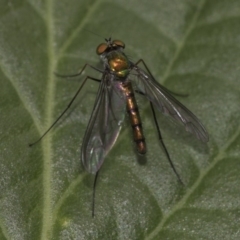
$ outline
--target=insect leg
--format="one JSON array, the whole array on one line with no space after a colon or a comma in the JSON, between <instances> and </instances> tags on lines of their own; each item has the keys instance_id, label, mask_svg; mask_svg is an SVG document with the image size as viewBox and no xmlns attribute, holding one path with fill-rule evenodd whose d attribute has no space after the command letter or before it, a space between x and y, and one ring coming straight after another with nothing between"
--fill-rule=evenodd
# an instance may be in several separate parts
<instances>
[{"instance_id":1,"label":"insect leg","mask_svg":"<svg viewBox=\"0 0 240 240\"><path fill-rule=\"evenodd\" d=\"M98 175L100 170L99 169L96 173L94 180L93 188L92 203L92 216L94 219L95 211L95 198L96 186Z\"/></svg>"},{"instance_id":2,"label":"insect leg","mask_svg":"<svg viewBox=\"0 0 240 240\"><path fill-rule=\"evenodd\" d=\"M153 79L154 79L154 78L146 64L143 59L140 59L134 64L137 65L141 63L142 63L149 74Z\"/></svg>"},{"instance_id":3,"label":"insect leg","mask_svg":"<svg viewBox=\"0 0 240 240\"><path fill-rule=\"evenodd\" d=\"M177 171L171 159L170 155L164 142L162 136L159 125L157 119L153 104L152 103L151 101L150 103L151 109L153 114L154 122L156 126L158 134L159 140L161 144L166 155L170 165L173 171L177 177L179 181L183 186L184 184L182 180L181 180L180 176ZM136 92L142 95L146 95L140 91L135 90L137 91Z\"/></svg>"},{"instance_id":4,"label":"insect leg","mask_svg":"<svg viewBox=\"0 0 240 240\"><path fill-rule=\"evenodd\" d=\"M184 184L181 179L180 176L177 171L170 157L169 153L165 144L162 137L160 129L158 123L156 116L156 115L152 102L150 102L151 109L153 114L154 120L157 130L160 142L166 155L171 167L178 179L181 184L184 185Z\"/></svg>"},{"instance_id":5,"label":"insect leg","mask_svg":"<svg viewBox=\"0 0 240 240\"><path fill-rule=\"evenodd\" d=\"M75 77L81 75L87 66L90 67L95 70L102 73L104 72L100 70L101 69L95 68L95 67L88 64L85 64L81 70L81 71L75 74L63 75L56 72L54 72L55 75L62 78Z\"/></svg>"},{"instance_id":6,"label":"insect leg","mask_svg":"<svg viewBox=\"0 0 240 240\"><path fill-rule=\"evenodd\" d=\"M171 94L176 96L183 97L188 97L189 95L190 94L186 94L176 93L168 89L161 85L162 88ZM134 64L137 65L141 63L143 64L148 73L151 77L153 79L155 79L151 73L148 67L144 61L143 59L140 59Z\"/></svg>"},{"instance_id":7,"label":"insect leg","mask_svg":"<svg viewBox=\"0 0 240 240\"><path fill-rule=\"evenodd\" d=\"M30 147L34 145L40 141L55 125L65 113L70 107L74 101L85 84L88 79L94 80L95 81L100 82L101 80L88 76L87 76L82 83L72 99L68 105L65 109L60 115L53 123L45 132L38 140L34 142L29 144ZM86 64L85 67L87 66Z\"/></svg>"}]
</instances>

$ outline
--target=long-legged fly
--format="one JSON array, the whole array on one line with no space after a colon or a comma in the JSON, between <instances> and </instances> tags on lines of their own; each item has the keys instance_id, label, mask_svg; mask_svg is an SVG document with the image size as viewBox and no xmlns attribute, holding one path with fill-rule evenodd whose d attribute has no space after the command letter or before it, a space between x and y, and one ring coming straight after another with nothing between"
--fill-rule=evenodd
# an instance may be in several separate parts
<instances>
[{"instance_id":1,"label":"long-legged fly","mask_svg":"<svg viewBox=\"0 0 240 240\"><path fill-rule=\"evenodd\" d=\"M91 116L83 140L81 151L81 160L85 170L91 173L96 174L93 189L93 205L92 214L94 217L94 198L96 182L98 173L108 153L115 143L117 139L123 123L126 111L128 113L133 131L133 137L138 153L142 154L146 154L146 145L137 104L135 98L135 92L144 96L149 100L158 133L159 139L170 164L180 182L182 182L180 177L175 168L162 138L155 113L154 108L171 117L177 122L184 126L186 130L194 135L195 137L203 142L207 142L209 138L207 131L195 115L171 95L171 92L157 82L150 72L145 62L141 59L135 63L129 60L124 51L125 45L122 41L107 39L97 47L96 51L103 63L103 70L100 70L86 63L79 73L71 75L57 75L61 77L73 77L81 75L85 68L88 66L102 73L101 80L88 76L84 80L68 106L44 134L35 142L29 145L31 146L40 141L58 121L70 107L88 79L99 82L100 84ZM144 65L145 70L139 67L140 62Z\"/></svg>"}]
</instances>

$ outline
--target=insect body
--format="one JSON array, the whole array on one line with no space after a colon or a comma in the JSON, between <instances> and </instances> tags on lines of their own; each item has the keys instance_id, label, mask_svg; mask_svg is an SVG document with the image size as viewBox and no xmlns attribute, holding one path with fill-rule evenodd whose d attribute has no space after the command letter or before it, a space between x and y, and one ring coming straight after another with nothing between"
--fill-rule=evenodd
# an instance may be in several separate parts
<instances>
[{"instance_id":1,"label":"insect body","mask_svg":"<svg viewBox=\"0 0 240 240\"><path fill-rule=\"evenodd\" d=\"M86 63L80 73L72 75L57 75L61 77L74 77L82 74L85 68L88 66L102 73L102 78L98 79L87 76L67 107L46 132L35 142L29 145L31 146L41 140L58 121L69 108L88 79L100 82L100 84L91 117L83 139L81 154L81 159L84 167L88 172L96 174L94 185L94 190L96 184L97 174L105 159L109 151L115 143L120 131L127 110L133 130L134 140L137 147L137 151L141 154L146 154L146 146L140 117L137 104L135 98L134 92L144 95L150 102L160 141L166 154L170 164L173 170L181 183L181 180L172 162L161 136L154 109L155 108L167 115L185 127L186 131L192 133L195 137L204 142L208 142L208 134L204 127L194 114L173 97L167 89L157 82L151 74L144 61L140 59L137 63L133 63L125 54L123 50L125 46L123 42L118 40L113 40L109 39L105 39L106 42L99 45L96 50L103 63L104 69L100 70ZM146 71L139 67L139 63L142 63ZM94 201L93 203L93 216L94 214Z\"/></svg>"},{"instance_id":2,"label":"insect body","mask_svg":"<svg viewBox=\"0 0 240 240\"><path fill-rule=\"evenodd\" d=\"M146 154L146 148L145 139L143 134L141 121L139 113L137 104L135 99L134 92L131 82L127 79L130 73L131 69L131 63L126 56L122 52L117 50L120 46L124 48L124 44L119 40L115 40L106 47L110 48L110 52L102 58L107 58L109 65L111 71L116 74L117 78L116 80L118 81L121 89L124 93L126 100L126 108L129 115L134 134L134 140L137 145L137 151L141 154ZM101 44L98 49L102 47L103 45L106 46L105 44ZM116 50L113 49L116 48Z\"/></svg>"},{"instance_id":3,"label":"insect body","mask_svg":"<svg viewBox=\"0 0 240 240\"><path fill-rule=\"evenodd\" d=\"M118 135L125 115L126 109L130 117L131 122L134 134L134 140L136 143L138 152L144 154L146 151L146 147L142 129L141 122L136 101L134 95L134 91L129 76L133 66L126 56L121 50L124 46L122 42L107 40L107 43L104 43L98 46L97 51L104 63L104 69L98 96L96 99L94 110L91 118L83 141L82 150L82 160L85 167L88 171L94 173L98 171L107 153L114 143L116 138Z\"/></svg>"},{"instance_id":4,"label":"insect body","mask_svg":"<svg viewBox=\"0 0 240 240\"><path fill-rule=\"evenodd\" d=\"M133 78L137 92L142 94L159 110L165 114L170 116L180 123L184 125L186 130L191 133L204 142L208 141L208 134L203 126L193 113L192 113L171 95L168 90L161 85L153 78L151 74L144 71L137 65L142 61L148 72L148 69L142 59L135 64L129 60L123 51L125 46L123 42L118 40L105 39L106 43L100 44L97 49L97 53L103 62L104 68L102 77L92 116L85 134L82 146L82 161L86 170L92 173L96 173L100 168L108 152L115 142L120 131L126 110L128 112L133 130L134 140L137 146L137 151L142 154L146 153L146 146L140 118L132 84Z\"/></svg>"}]
</instances>

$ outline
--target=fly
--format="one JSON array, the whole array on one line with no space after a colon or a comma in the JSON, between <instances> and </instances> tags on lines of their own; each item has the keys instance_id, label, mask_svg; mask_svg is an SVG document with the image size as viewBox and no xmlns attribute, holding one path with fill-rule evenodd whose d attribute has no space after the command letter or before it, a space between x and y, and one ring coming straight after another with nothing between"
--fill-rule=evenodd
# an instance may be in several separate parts
<instances>
[{"instance_id":1,"label":"fly","mask_svg":"<svg viewBox=\"0 0 240 240\"><path fill-rule=\"evenodd\" d=\"M88 66L102 73L101 80L88 76L84 80L76 93L66 108L45 133L35 142L29 145L31 146L40 141L58 121L70 107L88 79L101 83L100 84L93 109L83 140L81 151L81 161L86 171L95 175L93 190L93 195L92 216L94 216L94 205L96 181L100 169L108 153L115 143L119 135L126 112L128 113L133 131L133 136L137 151L141 154L145 154L147 150L140 116L135 98L135 93L141 94L149 100L157 130L159 138L169 162L179 181L182 183L181 179L175 168L165 145L163 141L156 117L154 108L171 117L177 122L184 126L186 131L192 133L195 137L203 142L207 142L209 138L207 131L195 115L171 95L171 92L157 82L142 59L134 63L125 55L124 51L125 45L122 41L107 39L97 47L96 51L103 63L103 70L100 70L86 63L79 73L71 75L57 75L61 77L73 77L81 75L85 68ZM146 70L144 70L138 66L141 62Z\"/></svg>"}]
</instances>

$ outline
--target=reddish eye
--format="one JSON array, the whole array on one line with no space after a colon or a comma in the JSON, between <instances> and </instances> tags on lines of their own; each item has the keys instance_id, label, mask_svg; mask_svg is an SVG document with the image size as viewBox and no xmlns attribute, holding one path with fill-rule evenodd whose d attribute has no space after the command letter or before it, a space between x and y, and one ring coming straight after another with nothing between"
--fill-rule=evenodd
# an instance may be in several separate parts
<instances>
[{"instance_id":1,"label":"reddish eye","mask_svg":"<svg viewBox=\"0 0 240 240\"><path fill-rule=\"evenodd\" d=\"M105 52L108 47L108 45L106 43L102 43L97 47L96 52L99 56L100 55Z\"/></svg>"},{"instance_id":2,"label":"reddish eye","mask_svg":"<svg viewBox=\"0 0 240 240\"><path fill-rule=\"evenodd\" d=\"M123 42L120 40L114 40L112 41L113 45L116 45L120 47L125 48L125 46L124 42Z\"/></svg>"}]
</instances>

